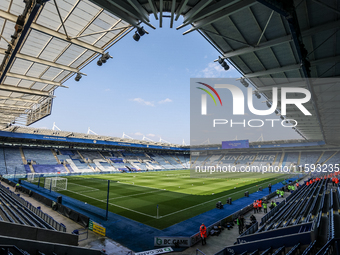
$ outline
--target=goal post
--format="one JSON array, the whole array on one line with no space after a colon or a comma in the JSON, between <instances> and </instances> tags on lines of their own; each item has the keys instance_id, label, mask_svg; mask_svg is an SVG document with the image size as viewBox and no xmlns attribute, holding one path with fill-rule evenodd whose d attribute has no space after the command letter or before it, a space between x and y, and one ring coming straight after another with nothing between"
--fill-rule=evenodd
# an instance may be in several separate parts
<instances>
[{"instance_id":1,"label":"goal post","mask_svg":"<svg viewBox=\"0 0 340 255\"><path fill-rule=\"evenodd\" d=\"M46 189L50 189L50 187L52 191L56 191L67 190L67 178L57 177L48 177L50 178L45 178L44 188Z\"/></svg>"},{"instance_id":2,"label":"goal post","mask_svg":"<svg viewBox=\"0 0 340 255\"><path fill-rule=\"evenodd\" d=\"M27 176L27 182L34 183L34 182L38 182L40 175L41 174L33 173L28 173Z\"/></svg>"}]
</instances>

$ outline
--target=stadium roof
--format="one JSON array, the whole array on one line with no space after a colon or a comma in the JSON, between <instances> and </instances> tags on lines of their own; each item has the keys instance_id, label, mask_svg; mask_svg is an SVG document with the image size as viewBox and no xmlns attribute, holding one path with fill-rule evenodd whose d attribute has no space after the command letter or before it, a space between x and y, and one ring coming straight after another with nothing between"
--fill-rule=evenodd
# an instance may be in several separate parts
<instances>
[{"instance_id":1,"label":"stadium roof","mask_svg":"<svg viewBox=\"0 0 340 255\"><path fill-rule=\"evenodd\" d=\"M64 87L63 83L73 75L81 72L80 70L95 58L120 39L132 29L130 24L90 2L77 0L59 1L47 1L44 6L35 1L9 0L1 0L0 5L0 116L0 125L7 125L14 122L29 125L50 114L55 88Z\"/></svg>"},{"instance_id":2,"label":"stadium roof","mask_svg":"<svg viewBox=\"0 0 340 255\"><path fill-rule=\"evenodd\" d=\"M340 25L339 17L340 11L337 1L305 0L241 0L175 0L169 1L157 0L105 0L75 1L51 0L34 12L37 6L31 8L31 12L27 12L24 30L27 24L28 30L21 43L10 36L14 33L14 25L21 22L18 16L25 13L24 6L20 0L5 0L0 3L1 40L0 45L3 50L1 56L2 60L8 58L1 67L0 104L0 112L1 122L7 123L22 118L26 119L27 126L49 113L52 103L53 91L74 74L131 30L142 23L152 28L156 28L150 23L149 16L153 15L159 22L161 28L165 17L170 19L170 27L182 14L184 23L177 28L190 27L183 34L198 31L225 58L247 79L255 86L270 103L272 86L279 86L291 82L290 86L308 87L313 97L305 106L313 115L307 118L296 109L290 109L289 114L282 117L296 119L299 123L297 132L309 140L324 140L328 143L340 143L340 136L337 131L340 124L340 119L335 115L340 103L336 98L340 89L335 79L325 82L315 78L339 77L340 71L339 63L340 57L339 31ZM7 48L4 39L15 40L10 54L4 53ZM88 34L101 31L106 32L79 37ZM35 14L31 24L29 17Z\"/></svg>"}]
</instances>

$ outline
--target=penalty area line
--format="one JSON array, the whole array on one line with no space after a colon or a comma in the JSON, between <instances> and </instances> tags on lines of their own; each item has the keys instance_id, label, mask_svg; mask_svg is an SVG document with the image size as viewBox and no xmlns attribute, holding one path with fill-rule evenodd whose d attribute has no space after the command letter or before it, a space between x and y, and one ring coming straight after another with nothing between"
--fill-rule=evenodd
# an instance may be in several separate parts
<instances>
[{"instance_id":1,"label":"penalty area line","mask_svg":"<svg viewBox=\"0 0 340 255\"><path fill-rule=\"evenodd\" d=\"M137 211L136 211L132 209L127 208L122 206L111 203L109 203L109 204L114 206L120 208L130 211L134 212L135 213L147 216L152 218L156 218L158 217L150 215ZM106 203L107 202L103 202L103 201L96 198L91 197L74 191L68 190L66 191L68 191L79 195L85 197L98 201L102 203Z\"/></svg>"}]
</instances>

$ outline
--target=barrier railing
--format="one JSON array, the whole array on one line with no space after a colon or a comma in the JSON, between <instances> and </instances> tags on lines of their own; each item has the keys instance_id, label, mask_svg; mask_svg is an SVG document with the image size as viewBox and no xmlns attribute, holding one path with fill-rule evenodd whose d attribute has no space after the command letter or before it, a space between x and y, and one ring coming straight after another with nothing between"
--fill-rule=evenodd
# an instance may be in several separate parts
<instances>
[{"instance_id":1,"label":"barrier railing","mask_svg":"<svg viewBox=\"0 0 340 255\"><path fill-rule=\"evenodd\" d=\"M285 201L284 199L280 204L275 207L269 212L264 216L261 218L261 222L260 225L262 225L269 219L279 210L280 210L280 208L284 206L286 202Z\"/></svg>"},{"instance_id":2,"label":"barrier railing","mask_svg":"<svg viewBox=\"0 0 340 255\"><path fill-rule=\"evenodd\" d=\"M252 225L250 226L252 227L250 227L239 236L242 236L249 235L255 233L258 229L258 223L257 221Z\"/></svg>"},{"instance_id":3,"label":"barrier railing","mask_svg":"<svg viewBox=\"0 0 340 255\"><path fill-rule=\"evenodd\" d=\"M0 185L0 188L4 191L9 195L15 199L21 204L25 207L27 208L43 220L55 229L62 232L66 232L66 228L63 224L59 223L52 218L52 217L38 209L24 199L8 189L2 185Z\"/></svg>"}]
</instances>

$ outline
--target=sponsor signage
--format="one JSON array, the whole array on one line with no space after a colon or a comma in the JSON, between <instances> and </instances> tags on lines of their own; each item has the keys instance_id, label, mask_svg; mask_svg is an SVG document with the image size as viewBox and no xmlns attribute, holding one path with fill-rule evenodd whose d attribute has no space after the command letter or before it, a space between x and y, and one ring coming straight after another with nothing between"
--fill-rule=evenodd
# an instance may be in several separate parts
<instances>
[{"instance_id":1,"label":"sponsor signage","mask_svg":"<svg viewBox=\"0 0 340 255\"><path fill-rule=\"evenodd\" d=\"M249 148L249 140L235 140L233 141L222 141L222 149L228 149L245 148Z\"/></svg>"},{"instance_id":2,"label":"sponsor signage","mask_svg":"<svg viewBox=\"0 0 340 255\"><path fill-rule=\"evenodd\" d=\"M172 246L185 247L189 247L191 246L190 241L190 237L154 237L154 246Z\"/></svg>"},{"instance_id":3,"label":"sponsor signage","mask_svg":"<svg viewBox=\"0 0 340 255\"><path fill-rule=\"evenodd\" d=\"M88 229L103 236L106 236L106 228L99 224L95 222L90 219L89 221L89 225Z\"/></svg>"},{"instance_id":4,"label":"sponsor signage","mask_svg":"<svg viewBox=\"0 0 340 255\"><path fill-rule=\"evenodd\" d=\"M171 247L168 247L164 248L160 248L152 250L142 252L134 253L136 255L151 255L162 254L170 252L174 251L173 250Z\"/></svg>"},{"instance_id":5,"label":"sponsor signage","mask_svg":"<svg viewBox=\"0 0 340 255\"><path fill-rule=\"evenodd\" d=\"M143 148L164 149L169 149L179 151L189 151L189 148L171 147L165 146L151 145L128 143L98 140L93 140L81 138L66 137L54 136L39 135L35 134L17 133L8 132L4 131L0 131L0 136L4 137L8 137L24 139L28 139L47 140L65 142L77 143L88 144L92 144L94 143L100 145L121 146L134 147Z\"/></svg>"}]
</instances>

